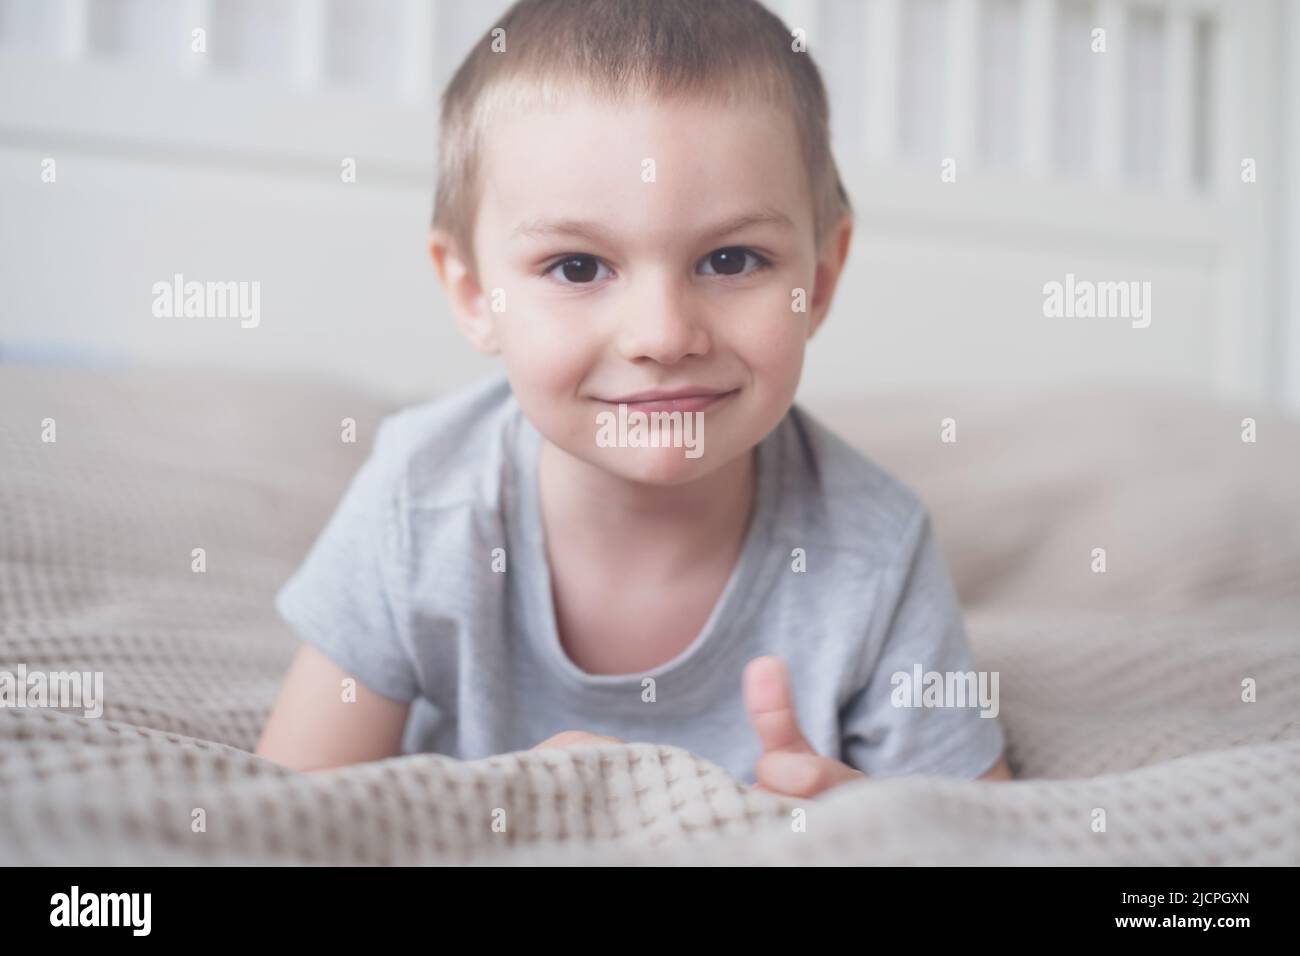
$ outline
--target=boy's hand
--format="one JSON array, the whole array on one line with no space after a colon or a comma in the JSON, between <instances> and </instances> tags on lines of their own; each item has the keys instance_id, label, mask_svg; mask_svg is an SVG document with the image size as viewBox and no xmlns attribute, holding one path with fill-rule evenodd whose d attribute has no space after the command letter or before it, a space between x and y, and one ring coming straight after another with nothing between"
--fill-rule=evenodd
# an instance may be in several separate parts
<instances>
[{"instance_id":1,"label":"boy's hand","mask_svg":"<svg viewBox=\"0 0 1300 956\"><path fill-rule=\"evenodd\" d=\"M575 746L615 743L620 744L625 743L621 740L610 736L598 735L583 731L572 730L559 733L537 744L530 749L561 748Z\"/></svg>"},{"instance_id":2,"label":"boy's hand","mask_svg":"<svg viewBox=\"0 0 1300 956\"><path fill-rule=\"evenodd\" d=\"M840 784L864 779L863 773L835 759L819 755L804 737L798 726L786 668L779 658L769 656L757 658L748 664L743 675L743 693L745 704L764 751L756 765L757 788L792 796L813 797Z\"/></svg>"}]
</instances>

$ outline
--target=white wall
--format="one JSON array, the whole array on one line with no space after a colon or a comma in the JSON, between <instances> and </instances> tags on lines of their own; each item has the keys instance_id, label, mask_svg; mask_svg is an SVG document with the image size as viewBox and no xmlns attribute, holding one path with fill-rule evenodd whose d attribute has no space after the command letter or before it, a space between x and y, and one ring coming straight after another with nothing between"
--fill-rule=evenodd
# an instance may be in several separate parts
<instances>
[{"instance_id":1,"label":"white wall","mask_svg":"<svg viewBox=\"0 0 1300 956\"><path fill-rule=\"evenodd\" d=\"M1020 389L1113 377L1300 404L1300 323L1287 251L1296 249L1298 207L1281 174L1297 121L1295 75L1283 73L1283 43L1300 44L1276 0L1073 3L1066 0L805 0L776 6L805 29L831 89L838 156L860 218L850 264L833 316L810 350L803 394L830 395L877 385L961 385ZM402 396L454 387L492 368L458 339L422 244L430 211L435 95L459 58L506 3L201 0L0 0L0 348L12 356L50 345L150 361L196 361L336 375ZM260 281L263 319L256 330L217 320L162 320L151 315L152 285L179 272L191 278ZM1152 282L1152 327L1138 331L1123 320L1044 319L1042 286L1069 273L1088 279ZM1107 27L1107 53L1089 51L1090 30ZM1257 159L1259 182L1241 183L1241 158ZM189 50L193 25L207 29L207 53ZM357 182L339 180L343 157L357 159ZM957 159L957 182L941 182L940 163ZM41 182L42 160L53 158L58 181Z\"/></svg>"},{"instance_id":2,"label":"white wall","mask_svg":"<svg viewBox=\"0 0 1300 956\"><path fill-rule=\"evenodd\" d=\"M1281 199L1278 204L1281 235L1277 244L1279 265L1284 291L1281 297L1284 328L1281 352L1282 378L1285 404L1292 409L1300 409L1300 185L1294 172L1300 169L1300 3L1284 4L1283 24L1280 34L1283 53L1279 121L1283 144L1279 154L1279 170L1289 171L1281 179Z\"/></svg>"}]
</instances>

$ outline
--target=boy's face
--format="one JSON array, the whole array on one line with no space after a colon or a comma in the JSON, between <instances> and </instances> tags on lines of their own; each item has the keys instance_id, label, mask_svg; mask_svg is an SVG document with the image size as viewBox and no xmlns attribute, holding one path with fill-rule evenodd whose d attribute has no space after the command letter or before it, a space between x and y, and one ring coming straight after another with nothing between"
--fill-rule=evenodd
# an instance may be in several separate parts
<instances>
[{"instance_id":1,"label":"boy's face","mask_svg":"<svg viewBox=\"0 0 1300 956\"><path fill-rule=\"evenodd\" d=\"M807 341L825 313L847 249L847 221L818 256L814 246L812 200L792 121L782 113L756 107L726 111L700 104L642 102L614 107L583 96L558 113L538 111L504 117L491 127L484 143L481 199L474 235L479 279L446 271L435 242L435 256L465 332L480 350L501 355L515 395L527 417L549 441L578 458L629 480L669 486L701 478L746 453L775 427L793 402ZM620 399L633 411L703 411L702 454L690 458L683 447L601 447L599 414L618 414ZM632 399L657 390L706 396L673 404L637 404Z\"/></svg>"}]
</instances>

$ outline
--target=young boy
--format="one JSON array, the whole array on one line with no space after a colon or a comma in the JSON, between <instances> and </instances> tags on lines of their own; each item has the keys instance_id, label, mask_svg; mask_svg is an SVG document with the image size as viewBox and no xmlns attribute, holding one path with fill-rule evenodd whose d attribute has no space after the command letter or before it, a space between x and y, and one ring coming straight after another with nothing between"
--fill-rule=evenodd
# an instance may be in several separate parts
<instances>
[{"instance_id":1,"label":"young boy","mask_svg":"<svg viewBox=\"0 0 1300 956\"><path fill-rule=\"evenodd\" d=\"M850 244L852 214L830 150L826 98L817 69L779 20L754 0L520 0L463 62L444 95L432 255L462 331L477 350L502 358L505 376L385 419L368 458L303 565L277 596L277 608L305 639L258 746L258 754L304 771L428 750L467 760L544 745L641 741L685 747L764 789L805 797L865 776L922 773L1008 779L1001 726L971 706L922 706L898 685L916 671L974 676L958 604L925 508L915 495L793 405L806 343L825 317Z\"/></svg>"}]
</instances>

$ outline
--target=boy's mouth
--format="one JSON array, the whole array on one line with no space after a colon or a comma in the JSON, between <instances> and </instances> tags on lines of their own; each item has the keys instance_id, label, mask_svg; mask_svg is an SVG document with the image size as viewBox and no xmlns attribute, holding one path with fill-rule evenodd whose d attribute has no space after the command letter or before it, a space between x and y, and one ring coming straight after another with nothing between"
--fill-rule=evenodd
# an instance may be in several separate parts
<instances>
[{"instance_id":1,"label":"boy's mouth","mask_svg":"<svg viewBox=\"0 0 1300 956\"><path fill-rule=\"evenodd\" d=\"M702 411L736 394L739 389L716 389L694 386L680 388L653 390L634 393L619 398L604 400L609 405L627 405L629 411L637 411L645 413L662 412L693 412Z\"/></svg>"}]
</instances>

